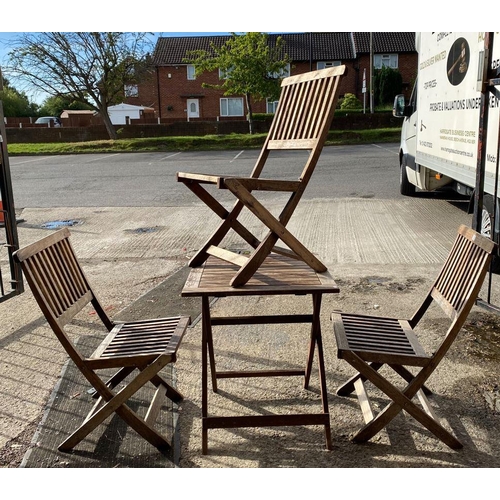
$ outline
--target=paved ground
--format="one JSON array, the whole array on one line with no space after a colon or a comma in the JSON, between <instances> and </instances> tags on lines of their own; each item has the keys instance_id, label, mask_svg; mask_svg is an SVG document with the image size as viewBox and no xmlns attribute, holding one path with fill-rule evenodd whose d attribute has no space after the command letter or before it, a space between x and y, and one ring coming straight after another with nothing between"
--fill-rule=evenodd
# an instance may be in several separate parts
<instances>
[{"instance_id":1,"label":"paved ground","mask_svg":"<svg viewBox=\"0 0 500 500\"><path fill-rule=\"evenodd\" d=\"M21 247L47 234L44 222L73 219L81 223L71 228L73 244L90 278L112 316L128 314L167 315L185 307L195 320L184 340L175 371L178 387L186 397L178 410L178 465L182 468L239 467L497 467L500 463L499 413L495 408L498 387L499 359L498 344L499 318L476 306L463 334L433 380L439 406L447 422L466 444L463 451L454 452L438 442L409 417L404 417L366 445L353 445L348 438L362 423L356 401L335 396L335 389L350 373L349 367L336 359L328 312L335 309L410 316L446 256L459 223L470 223L470 218L461 208L443 200L419 199L384 200L380 199L307 200L300 207L288 227L325 262L341 287L341 294L325 298L322 318L334 451L325 452L322 428L216 430L209 433L210 454L201 456L200 325L196 317L199 305L194 302L179 304L178 288L166 289L167 279L184 270L189 256L203 244L215 222L201 206L181 210L174 208L105 208L25 209L19 229ZM66 360L28 291L0 305L0 345L2 356L0 367L0 451L3 467L18 467L30 445ZM266 336L261 328L235 336L231 329L222 329L215 337L220 366L243 362L257 366L274 362L284 366L301 366L304 360L304 331L281 328ZM219 394L211 396L211 408L224 415L230 412L289 411L318 405L317 377L312 382L312 391L304 391L295 380L274 378L272 383L226 381ZM218 312L267 310L306 307L302 300L251 298L216 302ZM81 318L73 332L76 341L94 329L95 319L91 311ZM432 343L443 322L436 312L426 324L424 343ZM45 466L75 466L64 454ZM494 279L491 302L500 303L500 288ZM131 466L118 455L109 467ZM227 246L238 246L238 242L229 239Z\"/></svg>"}]
</instances>

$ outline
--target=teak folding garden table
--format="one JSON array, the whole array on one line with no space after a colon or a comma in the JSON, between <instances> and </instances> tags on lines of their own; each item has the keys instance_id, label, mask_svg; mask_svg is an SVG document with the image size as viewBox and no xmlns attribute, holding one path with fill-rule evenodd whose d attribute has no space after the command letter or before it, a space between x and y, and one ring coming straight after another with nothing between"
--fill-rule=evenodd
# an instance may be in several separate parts
<instances>
[{"instance_id":1,"label":"teak folding garden table","mask_svg":"<svg viewBox=\"0 0 500 500\"><path fill-rule=\"evenodd\" d=\"M208 453L208 430L220 428L260 427L306 425L324 425L327 450L331 448L331 437L320 319L322 296L326 293L339 293L339 288L328 272L317 273L304 262L284 256L271 254L265 260L259 269L245 285L240 287L229 286L230 277L234 275L238 265L228 263L211 255L203 265L192 270L181 293L182 297L201 297L202 305L202 454ZM310 324L310 341L305 367L297 370L221 371L216 370L212 327L224 325L281 324L299 323ZM320 413L306 413L282 415L271 414L242 416L209 416L208 405L208 367L210 371L213 391L217 392L217 381L224 378L249 377L304 376L304 387L308 389L315 350L317 350L322 408ZM260 296L261 295L312 295L312 313L304 314L253 315L247 316L215 317L211 315L211 298L215 297Z\"/></svg>"}]
</instances>

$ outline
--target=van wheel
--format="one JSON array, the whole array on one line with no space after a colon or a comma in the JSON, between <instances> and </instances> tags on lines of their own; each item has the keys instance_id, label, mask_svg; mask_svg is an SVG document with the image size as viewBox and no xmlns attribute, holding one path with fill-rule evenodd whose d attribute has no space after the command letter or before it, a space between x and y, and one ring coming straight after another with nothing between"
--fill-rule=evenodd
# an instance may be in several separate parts
<instances>
[{"instance_id":1,"label":"van wheel","mask_svg":"<svg viewBox=\"0 0 500 500\"><path fill-rule=\"evenodd\" d=\"M491 238L492 230L492 220L490 214L493 213L493 196L486 194L484 194L483 199L483 204L481 220L481 224L480 233L486 237Z\"/></svg>"},{"instance_id":2,"label":"van wheel","mask_svg":"<svg viewBox=\"0 0 500 500\"><path fill-rule=\"evenodd\" d=\"M494 207L493 196L488 194L484 194L483 199L483 206L481 220L481 224L480 233L484 236L491 239L493 229L492 224L492 220L490 214L493 213ZM500 273L500 258L498 255L494 255L492 261L491 270L495 273Z\"/></svg>"},{"instance_id":3,"label":"van wheel","mask_svg":"<svg viewBox=\"0 0 500 500\"><path fill-rule=\"evenodd\" d=\"M406 171L406 167L402 164L400 166L400 193L405 196L414 196L415 194L415 186L409 182Z\"/></svg>"}]
</instances>

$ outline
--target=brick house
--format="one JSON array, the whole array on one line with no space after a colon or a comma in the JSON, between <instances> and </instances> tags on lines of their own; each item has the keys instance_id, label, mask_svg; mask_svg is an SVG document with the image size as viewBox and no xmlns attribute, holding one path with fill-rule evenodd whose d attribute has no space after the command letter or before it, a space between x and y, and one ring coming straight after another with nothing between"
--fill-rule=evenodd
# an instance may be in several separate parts
<instances>
[{"instance_id":1,"label":"brick house","mask_svg":"<svg viewBox=\"0 0 500 500\"><path fill-rule=\"evenodd\" d=\"M221 90L202 87L202 83L216 84L220 82L218 71L207 73L195 79L194 68L184 62L188 51L200 49L209 51L211 42L221 47L231 36L194 36L190 37L163 37L158 39L152 58L152 68L149 76L138 85L126 90L125 103L153 107L157 118L166 123L179 121L240 120L245 119L246 111L243 96L224 96ZM367 86L369 86L370 60L370 32L318 32L314 33L269 34L270 44L280 35L285 41L284 50L291 60L290 74L294 75L334 65L345 64L348 70L340 91L340 96L350 92L363 101L363 75L366 71ZM372 34L372 41L375 69L386 65L399 70L403 79L404 92L409 92L417 71L417 57L414 32L377 32ZM261 101L252 103L254 113L273 112L276 103Z\"/></svg>"}]
</instances>

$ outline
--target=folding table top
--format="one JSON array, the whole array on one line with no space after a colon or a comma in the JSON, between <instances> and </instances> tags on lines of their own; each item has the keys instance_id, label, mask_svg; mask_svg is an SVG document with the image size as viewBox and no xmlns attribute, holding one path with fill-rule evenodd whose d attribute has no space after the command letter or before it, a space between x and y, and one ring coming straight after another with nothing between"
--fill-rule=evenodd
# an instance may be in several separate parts
<instances>
[{"instance_id":1,"label":"folding table top","mask_svg":"<svg viewBox=\"0 0 500 500\"><path fill-rule=\"evenodd\" d=\"M195 296L217 296L274 295L324 293L339 293L339 288L329 272L317 273L302 261L271 253L266 259L259 269L243 287L231 287L229 283L239 267L212 256L201 266L192 269L181 293L182 297Z\"/></svg>"}]
</instances>

